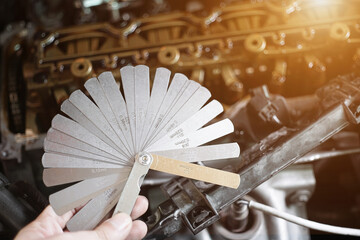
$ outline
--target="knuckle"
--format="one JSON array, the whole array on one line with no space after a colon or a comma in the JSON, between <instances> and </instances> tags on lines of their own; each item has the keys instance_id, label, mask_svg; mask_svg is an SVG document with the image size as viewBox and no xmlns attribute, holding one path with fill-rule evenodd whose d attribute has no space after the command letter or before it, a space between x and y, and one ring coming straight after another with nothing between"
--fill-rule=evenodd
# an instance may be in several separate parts
<instances>
[{"instance_id":1,"label":"knuckle","mask_svg":"<svg viewBox=\"0 0 360 240\"><path fill-rule=\"evenodd\" d=\"M107 232L102 229L97 229L96 231L98 238L98 239L103 240L111 240L109 233Z\"/></svg>"}]
</instances>

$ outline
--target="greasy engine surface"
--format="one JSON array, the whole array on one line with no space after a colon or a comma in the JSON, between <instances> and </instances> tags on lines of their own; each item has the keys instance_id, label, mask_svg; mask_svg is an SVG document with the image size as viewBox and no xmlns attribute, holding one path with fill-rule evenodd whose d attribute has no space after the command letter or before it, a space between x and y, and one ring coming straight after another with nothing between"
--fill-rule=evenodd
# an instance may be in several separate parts
<instances>
[{"instance_id":1,"label":"greasy engine surface","mask_svg":"<svg viewBox=\"0 0 360 240\"><path fill-rule=\"evenodd\" d=\"M216 162L218 166L243 169L261 154L266 154L281 137L310 125L330 109L343 100L357 98L360 88L358 78L360 63L360 0L278 0L206 1L196 0L176 1L166 0L132 1L89 0L63 1L32 0L22 1L5 0L0 3L1 89L0 121L1 125L0 157L1 161L1 190L8 197L0 198L1 204L17 211L13 216L1 211L0 235L10 239L26 222L33 219L47 203L47 195L57 189L45 188L42 182L41 155L45 134L61 104L74 89L80 88L87 79L104 71L112 71L115 77L120 78L118 68L128 65L147 64L152 70L161 66L184 74L208 88L214 97L222 103L226 110L224 115L234 121L235 133L227 137L240 143L243 159ZM360 228L360 173L358 128L352 125L328 139L292 166L251 191L249 197L300 216L323 222L351 227ZM229 210L223 211L210 227L204 226L195 239L318 239L320 233L306 230L260 214L246 211L241 204L229 202ZM146 178L142 190L150 201L148 226L154 225L154 212L159 204L183 189L177 186L183 184L205 191L201 183L184 183L183 179L171 180L168 175L152 174ZM160 237L195 238L186 229L175 226ZM206 218L201 217L207 213L199 205L192 215L185 218L198 224L192 228L197 229ZM164 194L158 190L161 184Z\"/></svg>"}]
</instances>

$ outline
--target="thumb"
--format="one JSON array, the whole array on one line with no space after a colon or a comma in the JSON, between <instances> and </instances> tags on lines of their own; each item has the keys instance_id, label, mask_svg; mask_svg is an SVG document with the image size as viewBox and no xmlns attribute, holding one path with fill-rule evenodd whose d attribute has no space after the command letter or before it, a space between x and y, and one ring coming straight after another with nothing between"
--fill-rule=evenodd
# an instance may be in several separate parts
<instances>
[{"instance_id":1,"label":"thumb","mask_svg":"<svg viewBox=\"0 0 360 240\"><path fill-rule=\"evenodd\" d=\"M73 240L77 239L98 240L124 240L129 234L132 227L132 221L129 215L124 213L116 214L116 215L104 222L93 231L68 232L49 239L54 240Z\"/></svg>"},{"instance_id":2,"label":"thumb","mask_svg":"<svg viewBox=\"0 0 360 240\"><path fill-rule=\"evenodd\" d=\"M114 239L119 240L125 239L129 234L132 226L132 220L129 215L124 213L119 213L121 214L117 214L111 218L104 222L94 230L97 234L99 238L99 240L110 240Z\"/></svg>"}]
</instances>

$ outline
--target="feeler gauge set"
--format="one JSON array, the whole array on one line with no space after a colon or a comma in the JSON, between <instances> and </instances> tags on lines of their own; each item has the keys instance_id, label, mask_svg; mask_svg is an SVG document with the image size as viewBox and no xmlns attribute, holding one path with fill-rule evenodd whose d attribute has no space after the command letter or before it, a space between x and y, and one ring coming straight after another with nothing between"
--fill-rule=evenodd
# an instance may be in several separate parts
<instances>
[{"instance_id":1,"label":"feeler gauge set","mask_svg":"<svg viewBox=\"0 0 360 240\"><path fill-rule=\"evenodd\" d=\"M212 94L206 89L182 74L176 73L170 82L170 71L164 68L157 68L150 95L150 85L149 70L147 66L140 65L135 67L129 66L121 68L121 83L123 90L123 95L111 72L104 72L97 77L89 79L84 85L88 95L79 90L73 92L61 106L62 115L58 114L53 118L51 127L48 131L44 144L45 152L42 159L44 168L43 179L47 186L76 183L50 196L50 203L58 215L83 205L67 224L69 231L92 229L115 207L114 213L121 212L130 213L140 190L141 183L150 168L151 169L233 188L237 188L240 183L240 175L191 163L193 162L239 157L240 150L238 144L234 143L200 146L234 131L233 123L227 119L208 125L209 122L223 111L222 105L214 99L205 105Z\"/></svg>"}]
</instances>

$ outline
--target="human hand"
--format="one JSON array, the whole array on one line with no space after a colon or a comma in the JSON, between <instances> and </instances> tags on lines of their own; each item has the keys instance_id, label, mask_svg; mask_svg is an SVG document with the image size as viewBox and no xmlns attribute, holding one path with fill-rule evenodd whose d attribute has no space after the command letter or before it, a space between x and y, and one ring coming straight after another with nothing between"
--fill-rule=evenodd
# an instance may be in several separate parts
<instances>
[{"instance_id":1,"label":"human hand","mask_svg":"<svg viewBox=\"0 0 360 240\"><path fill-rule=\"evenodd\" d=\"M136 219L146 212L148 205L148 201L144 196L139 196L136 201L135 205L130 216L124 213L117 214L104 222L92 231L87 231L69 232L64 229L66 224L75 213L75 210L69 212L61 216L56 214L51 206L46 207L44 211L32 222L26 226L19 232L15 238L15 240L38 240L42 239L51 240L73 240L77 239L98 240L122 240L129 239L133 240L137 239L141 239L146 235L147 227L145 223L139 220L131 221Z\"/></svg>"}]
</instances>

